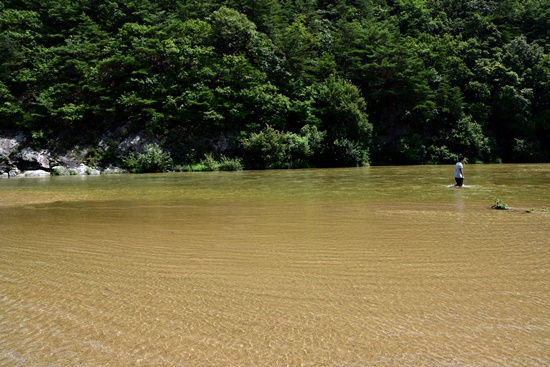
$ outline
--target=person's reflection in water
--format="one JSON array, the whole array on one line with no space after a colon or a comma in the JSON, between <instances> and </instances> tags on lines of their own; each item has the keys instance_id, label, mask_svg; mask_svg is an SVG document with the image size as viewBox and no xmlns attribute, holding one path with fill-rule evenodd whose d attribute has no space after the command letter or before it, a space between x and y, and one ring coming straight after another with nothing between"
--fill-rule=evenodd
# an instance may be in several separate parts
<instances>
[{"instance_id":1,"label":"person's reflection in water","mask_svg":"<svg viewBox=\"0 0 550 367\"><path fill-rule=\"evenodd\" d=\"M465 209L465 205L463 201L463 190L453 190L455 194L455 207L457 211L464 211Z\"/></svg>"}]
</instances>

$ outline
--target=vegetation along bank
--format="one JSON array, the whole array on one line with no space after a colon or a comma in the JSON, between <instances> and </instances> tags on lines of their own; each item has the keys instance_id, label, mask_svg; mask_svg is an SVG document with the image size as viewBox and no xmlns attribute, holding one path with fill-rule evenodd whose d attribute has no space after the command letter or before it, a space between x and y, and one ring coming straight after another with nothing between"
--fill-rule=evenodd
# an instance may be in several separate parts
<instances>
[{"instance_id":1,"label":"vegetation along bank","mask_svg":"<svg viewBox=\"0 0 550 367\"><path fill-rule=\"evenodd\" d=\"M0 176L32 169L60 175L83 164L91 170L118 166L134 173L184 169L255 169L354 166L373 164L426 164L453 163L458 153L468 156L470 162L549 162L550 154L550 2L543 0L520 1L454 0L372 0L362 1L278 0L106 0L84 1L60 0L0 0Z\"/></svg>"}]
</instances>

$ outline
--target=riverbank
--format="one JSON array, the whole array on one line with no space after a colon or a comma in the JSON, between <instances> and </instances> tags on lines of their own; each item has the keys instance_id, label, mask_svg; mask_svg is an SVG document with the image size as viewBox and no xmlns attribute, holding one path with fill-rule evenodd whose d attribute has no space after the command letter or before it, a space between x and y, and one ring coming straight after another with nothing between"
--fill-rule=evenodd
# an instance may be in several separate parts
<instances>
[{"instance_id":1,"label":"riverbank","mask_svg":"<svg viewBox=\"0 0 550 367\"><path fill-rule=\"evenodd\" d=\"M90 153L95 147L76 147L70 150L62 150L35 148L34 142L21 132L3 131L0 135L0 178L42 177L53 175L89 175L112 174L129 173L126 169L109 164L103 166L95 163L90 158ZM122 152L140 148L142 144L142 138L134 138L116 144L118 150ZM98 146L101 150L108 140L102 139Z\"/></svg>"}]
</instances>

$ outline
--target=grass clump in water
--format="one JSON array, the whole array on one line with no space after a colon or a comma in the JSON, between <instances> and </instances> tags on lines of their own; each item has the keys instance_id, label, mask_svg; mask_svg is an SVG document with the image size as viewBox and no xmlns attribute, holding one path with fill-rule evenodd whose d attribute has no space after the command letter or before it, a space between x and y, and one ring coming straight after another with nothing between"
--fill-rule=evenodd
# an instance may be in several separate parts
<instances>
[{"instance_id":1,"label":"grass clump in water","mask_svg":"<svg viewBox=\"0 0 550 367\"><path fill-rule=\"evenodd\" d=\"M492 209L503 210L509 210L510 208L502 199L498 198L494 198L494 204L492 207Z\"/></svg>"},{"instance_id":2,"label":"grass clump in water","mask_svg":"<svg viewBox=\"0 0 550 367\"><path fill-rule=\"evenodd\" d=\"M206 171L239 171L243 170L243 166L241 158L229 158L220 154L219 160L217 160L210 154L206 154L204 159L203 159L197 164L191 164L180 168L181 171L199 172Z\"/></svg>"}]
</instances>

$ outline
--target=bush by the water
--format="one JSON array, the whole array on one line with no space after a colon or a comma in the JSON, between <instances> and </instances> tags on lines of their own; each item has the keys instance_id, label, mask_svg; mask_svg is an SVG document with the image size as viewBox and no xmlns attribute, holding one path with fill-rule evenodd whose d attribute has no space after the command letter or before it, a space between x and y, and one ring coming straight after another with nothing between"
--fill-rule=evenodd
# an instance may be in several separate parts
<instances>
[{"instance_id":1,"label":"bush by the water","mask_svg":"<svg viewBox=\"0 0 550 367\"><path fill-rule=\"evenodd\" d=\"M173 163L170 153L165 151L157 144L147 144L143 153L131 154L123 158L123 163L128 170L133 173L153 173L164 172L169 171Z\"/></svg>"},{"instance_id":2,"label":"bush by the water","mask_svg":"<svg viewBox=\"0 0 550 367\"><path fill-rule=\"evenodd\" d=\"M209 153L198 163L189 164L175 167L175 171L197 172L214 171L239 171L243 170L243 166L241 158L230 158L220 154L219 160L216 160L212 154Z\"/></svg>"},{"instance_id":3,"label":"bush by the water","mask_svg":"<svg viewBox=\"0 0 550 367\"><path fill-rule=\"evenodd\" d=\"M239 171L243 169L243 166L240 158L229 158L221 154L219 161L214 158L212 154L206 154L204 159L200 161L200 166L202 166L204 171Z\"/></svg>"}]
</instances>

